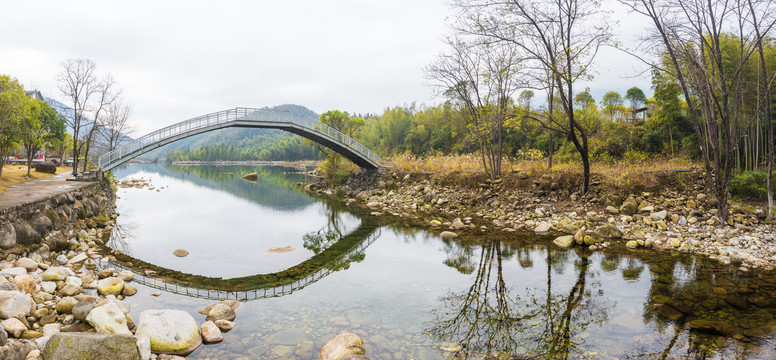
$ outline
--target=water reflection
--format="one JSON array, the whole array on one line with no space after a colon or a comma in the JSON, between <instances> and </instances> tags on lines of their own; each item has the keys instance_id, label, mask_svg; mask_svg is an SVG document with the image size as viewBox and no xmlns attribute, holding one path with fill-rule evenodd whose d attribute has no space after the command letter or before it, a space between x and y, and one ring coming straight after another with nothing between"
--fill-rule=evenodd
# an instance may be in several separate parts
<instances>
[{"instance_id":1,"label":"water reflection","mask_svg":"<svg viewBox=\"0 0 776 360\"><path fill-rule=\"evenodd\" d=\"M504 263L515 255L522 266L527 267L533 263L528 262L524 247L514 247L497 240L489 240L479 246L479 259L472 285L464 292L450 293L441 298L442 306L434 310L434 318L426 332L441 343L449 343L450 358L463 359L500 358L504 356L520 355L528 358L542 356L563 359L582 355L584 339L580 336L590 324L600 324L607 320L607 310L613 305L595 289L601 286L588 274L589 258L585 253L573 264L577 280L569 289L562 292L553 287L553 272L563 272L570 252L546 249L546 290L540 294L535 288L515 289L518 285L504 278ZM457 271L469 273L475 251L459 251L452 262L444 261L447 266L454 264ZM469 250L473 247L464 247Z\"/></svg>"},{"instance_id":2,"label":"water reflection","mask_svg":"<svg viewBox=\"0 0 776 360\"><path fill-rule=\"evenodd\" d=\"M371 358L418 359L544 358L557 359L598 358L660 359L687 358L691 359L774 358L774 334L776 330L776 278L772 272L744 273L701 258L664 252L617 250L597 251L557 249L548 239L520 233L486 233L445 240L410 223L407 218L363 216L337 204L301 195L312 205L292 211L277 210L259 234L270 239L273 228L295 228L294 237L278 235L284 242L295 241L306 255L274 271L255 271L237 276L192 275L174 266L164 269L150 257L120 258L141 268L158 270L158 279L173 279L178 286L203 286L232 296L260 283L284 286L324 269L329 275L300 292L245 303L240 309L240 327L228 333L223 345L204 347L189 358L283 358L279 354L291 348L294 358L315 358L315 351L327 340L343 331L355 332L365 340ZM191 198L229 204L222 211L249 212L244 221L258 222L250 207L243 208L225 197L243 193L231 189L208 195L202 188L180 186L182 194ZM214 258L239 268L241 261L254 261L268 245L264 243L242 244L219 240L238 254ZM142 302L158 307L161 300L193 312L210 301L172 294L165 299L153 298L142 291L127 301ZM115 245L136 250L148 235L142 231L143 223L130 222ZM194 207L176 207L173 202L150 196L145 200L160 208L172 207L182 219L171 226L193 226L184 222L199 211ZM230 184L233 180L253 187L235 176L189 171L185 177ZM256 199L277 205L274 195L245 195L240 200ZM267 187L296 192L292 181L283 180ZM131 193L120 201L130 203L148 193ZM221 222L203 218L209 227L221 229ZM119 219L132 217L132 210L127 206ZM238 234L255 236L256 231L249 228ZM349 254L344 259L332 254ZM267 273L263 279L256 273Z\"/></svg>"}]
</instances>

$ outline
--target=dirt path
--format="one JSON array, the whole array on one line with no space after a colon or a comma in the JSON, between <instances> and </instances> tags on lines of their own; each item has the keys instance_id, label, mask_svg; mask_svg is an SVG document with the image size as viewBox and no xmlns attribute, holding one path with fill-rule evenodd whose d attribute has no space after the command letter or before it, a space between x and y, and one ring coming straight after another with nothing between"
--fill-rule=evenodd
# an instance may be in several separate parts
<instances>
[{"instance_id":1,"label":"dirt path","mask_svg":"<svg viewBox=\"0 0 776 360\"><path fill-rule=\"evenodd\" d=\"M30 203L52 196L86 187L94 182L65 181L70 176L70 172L66 172L48 178L32 180L7 187L5 192L0 195L0 211L4 210L8 208Z\"/></svg>"}]
</instances>

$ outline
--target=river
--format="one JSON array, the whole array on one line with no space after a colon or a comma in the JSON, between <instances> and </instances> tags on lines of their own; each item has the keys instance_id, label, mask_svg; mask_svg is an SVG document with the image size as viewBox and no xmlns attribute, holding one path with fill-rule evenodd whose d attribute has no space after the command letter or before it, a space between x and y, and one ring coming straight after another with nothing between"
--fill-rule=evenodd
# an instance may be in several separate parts
<instances>
[{"instance_id":1,"label":"river","mask_svg":"<svg viewBox=\"0 0 776 360\"><path fill-rule=\"evenodd\" d=\"M305 178L290 167L222 167L127 164L113 171L117 179L148 179L152 187L118 189L117 211L121 214L108 245L126 254L116 266L136 270L137 295L127 298L134 320L146 309L176 308L190 312L201 324L205 317L195 311L223 297L244 301L237 311L237 327L224 335L223 343L202 346L187 358L196 359L317 359L318 348L342 331L361 336L371 359L592 358L719 358L776 358L776 276L770 273L746 274L699 257L651 251L598 251L557 249L546 237L517 233L497 233L447 240L423 229L353 211L338 203L308 196L297 184ZM258 182L243 181L241 175L258 171ZM172 255L175 249L186 249L190 254L182 258ZM268 253L269 249L291 246L293 251ZM147 268L157 272L156 276L141 276Z\"/></svg>"}]
</instances>

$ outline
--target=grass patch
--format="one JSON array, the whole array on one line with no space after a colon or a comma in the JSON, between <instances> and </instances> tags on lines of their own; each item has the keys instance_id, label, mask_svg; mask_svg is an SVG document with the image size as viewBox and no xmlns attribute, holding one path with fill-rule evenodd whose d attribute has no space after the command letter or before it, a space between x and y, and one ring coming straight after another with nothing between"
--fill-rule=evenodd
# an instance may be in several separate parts
<instances>
[{"instance_id":1,"label":"grass patch","mask_svg":"<svg viewBox=\"0 0 776 360\"><path fill-rule=\"evenodd\" d=\"M2 177L0 177L0 193L4 193L6 191L6 187L14 185L31 180L47 178L54 176L56 174L43 173L37 172L33 169L30 173L29 178L27 175L27 167L23 165L5 165L3 168ZM57 168L56 175L70 170L72 168L63 166Z\"/></svg>"}]
</instances>

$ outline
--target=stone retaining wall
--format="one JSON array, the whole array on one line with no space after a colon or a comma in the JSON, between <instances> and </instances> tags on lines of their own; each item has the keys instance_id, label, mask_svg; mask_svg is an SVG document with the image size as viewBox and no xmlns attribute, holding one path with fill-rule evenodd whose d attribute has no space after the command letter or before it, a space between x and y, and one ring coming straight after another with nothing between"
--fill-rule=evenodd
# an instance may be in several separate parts
<instances>
[{"instance_id":1,"label":"stone retaining wall","mask_svg":"<svg viewBox=\"0 0 776 360\"><path fill-rule=\"evenodd\" d=\"M114 195L107 181L99 181L76 190L67 191L35 202L0 209L0 249L8 249L19 246L28 247L46 242L51 250L65 248L67 241L65 237L47 236L51 233L69 227L81 221L88 227L103 226L108 223L114 208Z\"/></svg>"}]
</instances>

